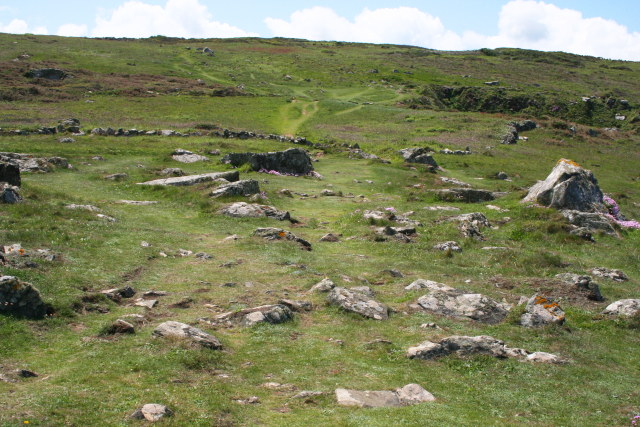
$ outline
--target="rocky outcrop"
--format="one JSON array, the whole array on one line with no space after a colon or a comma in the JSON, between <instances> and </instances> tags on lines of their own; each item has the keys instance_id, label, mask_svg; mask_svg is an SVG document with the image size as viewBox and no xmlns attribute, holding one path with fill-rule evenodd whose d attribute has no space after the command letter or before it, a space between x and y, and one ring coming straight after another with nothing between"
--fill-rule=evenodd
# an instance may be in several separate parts
<instances>
[{"instance_id":1,"label":"rocky outcrop","mask_svg":"<svg viewBox=\"0 0 640 427\"><path fill-rule=\"evenodd\" d=\"M425 287L431 291L417 300L418 305L426 311L437 314L455 317L464 317L485 323L493 324L501 322L507 315L511 307L510 305L504 303L500 303L484 295L476 293L469 293L434 282L430 283L425 283Z\"/></svg>"},{"instance_id":2,"label":"rocky outcrop","mask_svg":"<svg viewBox=\"0 0 640 427\"><path fill-rule=\"evenodd\" d=\"M343 310L359 314L364 317L379 320L387 320L389 315L389 310L387 306L375 300L371 297L362 293L339 287L335 287L330 292L327 299L330 304L339 306Z\"/></svg>"},{"instance_id":3,"label":"rocky outcrop","mask_svg":"<svg viewBox=\"0 0 640 427\"><path fill-rule=\"evenodd\" d=\"M521 316L520 323L522 326L529 327L536 327L545 326L553 324L560 325L565 322L565 312L559 307L558 303L549 298L540 296L536 294L528 300L525 309L525 313Z\"/></svg>"},{"instance_id":4,"label":"rocky outcrop","mask_svg":"<svg viewBox=\"0 0 640 427\"><path fill-rule=\"evenodd\" d=\"M562 210L561 214L567 219L569 223L576 227L572 232L575 234L583 230L589 232L601 231L610 234L616 233L611 223L610 219L601 213L591 212L584 212L576 210Z\"/></svg>"},{"instance_id":5,"label":"rocky outcrop","mask_svg":"<svg viewBox=\"0 0 640 427\"><path fill-rule=\"evenodd\" d=\"M445 242L439 243L433 246L433 249L442 251L457 252L462 252L462 248L461 247L457 242L453 241L449 241Z\"/></svg>"},{"instance_id":6,"label":"rocky outcrop","mask_svg":"<svg viewBox=\"0 0 640 427\"><path fill-rule=\"evenodd\" d=\"M597 267L599 268L594 268L589 272L595 276L606 278L618 282L623 282L629 280L628 276L622 271L617 269L609 269L602 267Z\"/></svg>"},{"instance_id":7,"label":"rocky outcrop","mask_svg":"<svg viewBox=\"0 0 640 427\"><path fill-rule=\"evenodd\" d=\"M580 275L572 273L560 273L554 277L566 284L574 287L576 291L586 294L587 299L595 301L604 301L604 298L601 293L599 285L592 280L591 276L585 275Z\"/></svg>"},{"instance_id":8,"label":"rocky outcrop","mask_svg":"<svg viewBox=\"0 0 640 427\"><path fill-rule=\"evenodd\" d=\"M449 189L435 190L436 197L440 200L450 202L457 202L474 203L494 200L496 197L491 191L485 190L466 188L453 188Z\"/></svg>"},{"instance_id":9,"label":"rocky outcrop","mask_svg":"<svg viewBox=\"0 0 640 427\"><path fill-rule=\"evenodd\" d=\"M362 391L339 388L335 390L338 405L345 406L352 406L364 408L387 407L398 407L418 404L435 400L434 396L418 384L408 384L393 391Z\"/></svg>"},{"instance_id":10,"label":"rocky outcrop","mask_svg":"<svg viewBox=\"0 0 640 427\"><path fill-rule=\"evenodd\" d=\"M56 167L63 168L71 168L66 158L54 156L55 157L35 157L29 154L8 152L0 152L0 161L16 165L19 167L20 172L40 172L44 173L53 171Z\"/></svg>"},{"instance_id":11,"label":"rocky outcrop","mask_svg":"<svg viewBox=\"0 0 640 427\"><path fill-rule=\"evenodd\" d=\"M313 286L310 290L312 292L328 292L335 288L335 283L331 280L329 278L325 278Z\"/></svg>"},{"instance_id":12,"label":"rocky outcrop","mask_svg":"<svg viewBox=\"0 0 640 427\"><path fill-rule=\"evenodd\" d=\"M195 327L182 323L174 321L167 321L157 326L153 332L153 335L159 337L169 337L187 340L209 349L218 350L222 348L222 345L218 339L211 335Z\"/></svg>"},{"instance_id":13,"label":"rocky outcrop","mask_svg":"<svg viewBox=\"0 0 640 427\"><path fill-rule=\"evenodd\" d=\"M40 319L53 314L54 310L51 306L43 301L39 291L29 283L24 282L13 276L0 276L0 314L7 314L34 319Z\"/></svg>"},{"instance_id":14,"label":"rocky outcrop","mask_svg":"<svg viewBox=\"0 0 640 427\"><path fill-rule=\"evenodd\" d=\"M399 152L407 163L416 163L425 164L433 168L437 168L439 166L431 154L433 151L428 148L406 148L399 151Z\"/></svg>"},{"instance_id":15,"label":"rocky outcrop","mask_svg":"<svg viewBox=\"0 0 640 427\"><path fill-rule=\"evenodd\" d=\"M509 125L504 135L502 136L501 143L509 145L516 144L519 138L519 134L517 129L514 125Z\"/></svg>"},{"instance_id":16,"label":"rocky outcrop","mask_svg":"<svg viewBox=\"0 0 640 427\"><path fill-rule=\"evenodd\" d=\"M603 312L603 314L622 316L628 316L628 317L640 315L640 299L622 299L614 302L607 306Z\"/></svg>"},{"instance_id":17,"label":"rocky outcrop","mask_svg":"<svg viewBox=\"0 0 640 427\"><path fill-rule=\"evenodd\" d=\"M289 212L285 211L281 211L271 206L256 204L251 204L243 202L237 202L223 208L220 212L226 216L244 218L255 218L264 217L271 218L282 221L287 220L292 221Z\"/></svg>"},{"instance_id":18,"label":"rocky outcrop","mask_svg":"<svg viewBox=\"0 0 640 427\"><path fill-rule=\"evenodd\" d=\"M537 183L531 187L523 202L533 203L562 210L572 210L582 212L599 212L604 210L603 195L592 172L581 167L574 162L566 159L561 159L546 179Z\"/></svg>"},{"instance_id":19,"label":"rocky outcrop","mask_svg":"<svg viewBox=\"0 0 640 427\"><path fill-rule=\"evenodd\" d=\"M0 162L0 182L4 182L10 185L19 187L21 184L21 180L20 171L19 167L15 164L7 162Z\"/></svg>"},{"instance_id":20,"label":"rocky outcrop","mask_svg":"<svg viewBox=\"0 0 640 427\"><path fill-rule=\"evenodd\" d=\"M210 193L210 196L214 198L229 196L249 196L254 194L258 194L260 190L258 181L254 180L239 180L241 181L233 182L228 184L224 184L219 187L215 190Z\"/></svg>"},{"instance_id":21,"label":"rocky outcrop","mask_svg":"<svg viewBox=\"0 0 640 427\"><path fill-rule=\"evenodd\" d=\"M504 342L493 337L489 336L451 336L441 340L438 342L426 341L418 345L407 350L407 357L414 359L432 360L452 354L460 356L489 355L498 358L505 358L510 357L519 359L525 361L541 363L564 364L567 360L553 354L541 352L530 352L524 349L507 347Z\"/></svg>"},{"instance_id":22,"label":"rocky outcrop","mask_svg":"<svg viewBox=\"0 0 640 427\"><path fill-rule=\"evenodd\" d=\"M261 237L269 241L282 240L292 241L299 244L303 249L307 250L311 250L311 244L307 241L303 239L298 237L289 231L278 228L268 227L270 228L259 228L254 231L253 235L256 236Z\"/></svg>"},{"instance_id":23,"label":"rocky outcrop","mask_svg":"<svg viewBox=\"0 0 640 427\"><path fill-rule=\"evenodd\" d=\"M463 236L467 238L471 238L477 240L484 240L484 237L481 231L483 227L490 227L490 223L484 214L475 211L474 213L464 214L449 218L449 221L454 221L459 223L458 228Z\"/></svg>"},{"instance_id":24,"label":"rocky outcrop","mask_svg":"<svg viewBox=\"0 0 640 427\"><path fill-rule=\"evenodd\" d=\"M239 181L239 171L229 171L227 172L216 172L203 174L182 176L160 179L138 183L138 185L149 185L172 186L188 186L195 185L200 183L209 182L219 179L223 179L232 182Z\"/></svg>"},{"instance_id":25,"label":"rocky outcrop","mask_svg":"<svg viewBox=\"0 0 640 427\"><path fill-rule=\"evenodd\" d=\"M224 163L230 164L235 167L245 164L249 164L252 170L257 171L263 170L266 171L275 171L283 174L302 175L306 175L313 171L311 159L305 150L298 148L292 148L284 151L261 153L231 153L224 156L221 161Z\"/></svg>"},{"instance_id":26,"label":"rocky outcrop","mask_svg":"<svg viewBox=\"0 0 640 427\"><path fill-rule=\"evenodd\" d=\"M227 312L211 318L204 319L200 319L202 322L214 325L233 326L233 325L252 326L261 323L277 324L286 322L293 319L293 312L287 305L281 304L275 304L273 305L265 305L232 312Z\"/></svg>"}]
</instances>

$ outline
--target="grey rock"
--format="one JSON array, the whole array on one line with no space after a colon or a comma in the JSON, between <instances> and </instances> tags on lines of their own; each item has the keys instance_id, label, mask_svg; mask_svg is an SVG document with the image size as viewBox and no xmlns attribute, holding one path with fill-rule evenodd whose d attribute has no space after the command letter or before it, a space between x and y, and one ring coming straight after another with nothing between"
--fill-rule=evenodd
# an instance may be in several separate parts
<instances>
[{"instance_id":1,"label":"grey rock","mask_svg":"<svg viewBox=\"0 0 640 427\"><path fill-rule=\"evenodd\" d=\"M273 305L265 305L232 312L227 312L216 316L212 318L200 319L200 321L213 325L225 325L230 326L236 324L244 326L252 326L259 323L264 323L277 324L286 322L292 320L294 316L292 310L287 306L283 304L275 304Z\"/></svg>"},{"instance_id":2,"label":"grey rock","mask_svg":"<svg viewBox=\"0 0 640 427\"><path fill-rule=\"evenodd\" d=\"M462 249L458 243L454 241L448 241L446 242L440 243L433 246L433 249L443 251L462 252Z\"/></svg>"},{"instance_id":3,"label":"grey rock","mask_svg":"<svg viewBox=\"0 0 640 427\"><path fill-rule=\"evenodd\" d=\"M421 386L417 384L413 383L412 384L408 384L403 387L395 390L400 401L403 405L411 405L418 404L426 402L435 401L435 397Z\"/></svg>"},{"instance_id":4,"label":"grey rock","mask_svg":"<svg viewBox=\"0 0 640 427\"><path fill-rule=\"evenodd\" d=\"M335 288L335 283L329 279L325 278L313 286L310 290L312 292L328 292Z\"/></svg>"},{"instance_id":5,"label":"grey rock","mask_svg":"<svg viewBox=\"0 0 640 427\"><path fill-rule=\"evenodd\" d=\"M339 237L331 233L328 233L323 236L320 239L321 242L338 242L340 241Z\"/></svg>"},{"instance_id":6,"label":"grey rock","mask_svg":"<svg viewBox=\"0 0 640 427\"><path fill-rule=\"evenodd\" d=\"M114 203L120 204L138 206L147 206L157 204L160 202L156 201L147 201L127 200L119 200Z\"/></svg>"},{"instance_id":7,"label":"grey rock","mask_svg":"<svg viewBox=\"0 0 640 427\"><path fill-rule=\"evenodd\" d=\"M67 159L60 157L38 158L28 154L8 152L0 152L0 161L10 163L18 166L21 173L22 172L51 172L55 167L70 168L70 166Z\"/></svg>"},{"instance_id":8,"label":"grey rock","mask_svg":"<svg viewBox=\"0 0 640 427\"><path fill-rule=\"evenodd\" d=\"M337 196L337 194L335 191L328 189L323 189L320 194L322 196Z\"/></svg>"},{"instance_id":9,"label":"grey rock","mask_svg":"<svg viewBox=\"0 0 640 427\"><path fill-rule=\"evenodd\" d=\"M511 145L513 144L517 144L519 137L518 131L515 126L510 125L509 127L508 125L506 132L503 136L501 142L503 144Z\"/></svg>"},{"instance_id":10,"label":"grey rock","mask_svg":"<svg viewBox=\"0 0 640 427\"><path fill-rule=\"evenodd\" d=\"M209 159L208 157L196 154L193 153L193 152L182 149L176 149L172 154L172 158L177 161L184 163L194 163L200 161L208 161Z\"/></svg>"},{"instance_id":11,"label":"grey rock","mask_svg":"<svg viewBox=\"0 0 640 427\"><path fill-rule=\"evenodd\" d=\"M421 279L417 279L409 285L403 288L408 291L412 291L426 289L433 291L437 290L448 291L454 289L444 284L429 280Z\"/></svg>"},{"instance_id":12,"label":"grey rock","mask_svg":"<svg viewBox=\"0 0 640 427\"><path fill-rule=\"evenodd\" d=\"M134 419L145 420L151 422L155 422L165 417L169 417L173 415L173 411L167 407L163 405L157 404L145 404L140 408L135 411L130 417Z\"/></svg>"},{"instance_id":13,"label":"grey rock","mask_svg":"<svg viewBox=\"0 0 640 427\"><path fill-rule=\"evenodd\" d=\"M255 194L260 193L259 183L255 180L239 180L241 181L234 182L227 184L222 185L212 192L210 194L211 197L216 198L226 196L247 196Z\"/></svg>"},{"instance_id":14,"label":"grey rock","mask_svg":"<svg viewBox=\"0 0 640 427\"><path fill-rule=\"evenodd\" d=\"M298 300L283 299L279 301L279 304L284 305L291 309L292 311L297 312L310 311L314 308L311 302Z\"/></svg>"},{"instance_id":15,"label":"grey rock","mask_svg":"<svg viewBox=\"0 0 640 427\"><path fill-rule=\"evenodd\" d=\"M64 206L66 209L77 210L84 210L92 212L100 212L100 210L98 207L91 205L70 204L69 204Z\"/></svg>"},{"instance_id":16,"label":"grey rock","mask_svg":"<svg viewBox=\"0 0 640 427\"><path fill-rule=\"evenodd\" d=\"M565 313L556 302L549 298L543 297L536 294L528 300L525 308L525 312L521 317L520 322L522 326L529 327L535 327L546 326L552 324L562 325L565 320Z\"/></svg>"},{"instance_id":17,"label":"grey rock","mask_svg":"<svg viewBox=\"0 0 640 427\"><path fill-rule=\"evenodd\" d=\"M602 267L597 267L599 268L594 268L589 272L595 276L606 278L618 282L628 281L629 279L627 275L623 271L616 269L609 269Z\"/></svg>"},{"instance_id":18,"label":"grey rock","mask_svg":"<svg viewBox=\"0 0 640 427\"><path fill-rule=\"evenodd\" d=\"M230 164L235 167L248 163L253 171L258 171L262 170L271 171L275 171L286 174L302 175L306 175L313 171L311 159L305 150L298 148L292 148L284 151L261 153L231 153L223 157L221 161L224 163Z\"/></svg>"},{"instance_id":19,"label":"grey rock","mask_svg":"<svg viewBox=\"0 0 640 427\"><path fill-rule=\"evenodd\" d=\"M377 320L387 320L389 315L389 310L387 306L364 294L336 286L329 294L327 299L330 304L339 306L346 311L357 313L364 317L371 318Z\"/></svg>"},{"instance_id":20,"label":"grey rock","mask_svg":"<svg viewBox=\"0 0 640 427\"><path fill-rule=\"evenodd\" d=\"M533 130L537 128L537 124L535 121L529 120L525 120L523 121L517 122L515 121L510 123L511 126L515 127L518 132L521 132Z\"/></svg>"},{"instance_id":21,"label":"grey rock","mask_svg":"<svg viewBox=\"0 0 640 427\"><path fill-rule=\"evenodd\" d=\"M465 293L464 291L448 287L434 282L435 283L426 285L431 287L431 291L417 300L417 304L426 311L437 314L456 317L464 317L485 323L493 324L500 323L507 316L511 306L507 304L498 302L484 295L476 293Z\"/></svg>"},{"instance_id":22,"label":"grey rock","mask_svg":"<svg viewBox=\"0 0 640 427\"><path fill-rule=\"evenodd\" d=\"M435 168L439 167L437 163L431 154L432 152L431 150L425 147L426 148L406 148L399 151L399 152L403 157L406 162L412 163L416 163L425 164Z\"/></svg>"},{"instance_id":23,"label":"grey rock","mask_svg":"<svg viewBox=\"0 0 640 427\"><path fill-rule=\"evenodd\" d=\"M449 189L435 190L435 194L438 199L448 202L457 202L474 203L495 200L495 196L492 192L485 190L466 188L453 188Z\"/></svg>"},{"instance_id":24,"label":"grey rock","mask_svg":"<svg viewBox=\"0 0 640 427\"><path fill-rule=\"evenodd\" d=\"M348 289L351 291L356 292L370 297L374 297L375 296L375 292L368 286L355 286L357 287L352 287Z\"/></svg>"},{"instance_id":25,"label":"grey rock","mask_svg":"<svg viewBox=\"0 0 640 427\"><path fill-rule=\"evenodd\" d=\"M293 399L306 399L320 396L325 394L324 392L318 391L314 391L304 390L291 397Z\"/></svg>"},{"instance_id":26,"label":"grey rock","mask_svg":"<svg viewBox=\"0 0 640 427\"><path fill-rule=\"evenodd\" d=\"M599 187L596 179L591 171L585 169L566 159L561 159L546 179L537 183L531 187L523 202L535 203L548 207L584 212L600 212L604 209L602 192Z\"/></svg>"},{"instance_id":27,"label":"grey rock","mask_svg":"<svg viewBox=\"0 0 640 427\"><path fill-rule=\"evenodd\" d=\"M222 214L233 217L245 218L249 217L253 218L264 217L276 219L282 221L291 219L289 212L285 211L281 211L272 206L256 204L251 204L243 202L238 202L226 206L220 211Z\"/></svg>"},{"instance_id":28,"label":"grey rock","mask_svg":"<svg viewBox=\"0 0 640 427\"><path fill-rule=\"evenodd\" d=\"M455 185L461 187L470 187L470 184L466 183L455 178L441 177L440 179L443 183Z\"/></svg>"},{"instance_id":29,"label":"grey rock","mask_svg":"<svg viewBox=\"0 0 640 427\"><path fill-rule=\"evenodd\" d=\"M185 174L183 170L179 168L165 168L159 172L160 175L167 176L173 176L175 177L184 176Z\"/></svg>"},{"instance_id":30,"label":"grey rock","mask_svg":"<svg viewBox=\"0 0 640 427\"><path fill-rule=\"evenodd\" d=\"M259 228L254 231L253 236L261 237L269 241L282 240L292 241L299 244L303 250L311 250L311 244L307 241L299 237L288 231L278 228L274 228L270 227L268 228Z\"/></svg>"},{"instance_id":31,"label":"grey rock","mask_svg":"<svg viewBox=\"0 0 640 427\"><path fill-rule=\"evenodd\" d=\"M172 186L189 186L201 183L213 181L217 179L222 178L230 182L234 182L239 180L239 171L230 171L226 172L216 172L196 175L180 176L149 181L137 184L142 185L149 185Z\"/></svg>"},{"instance_id":32,"label":"grey rock","mask_svg":"<svg viewBox=\"0 0 640 427\"><path fill-rule=\"evenodd\" d=\"M134 306L145 307L143 308L151 309L155 307L158 303L158 300L152 299L139 299L135 301Z\"/></svg>"},{"instance_id":33,"label":"grey rock","mask_svg":"<svg viewBox=\"0 0 640 427\"><path fill-rule=\"evenodd\" d=\"M126 179L128 176L128 174L124 173L114 173L116 174L112 174L104 176L104 179L108 180L112 180L116 181Z\"/></svg>"},{"instance_id":34,"label":"grey rock","mask_svg":"<svg viewBox=\"0 0 640 427\"><path fill-rule=\"evenodd\" d=\"M53 307L42 300L40 293L34 286L26 282L24 282L13 276L0 276L0 314L6 314L35 319L40 319L54 313Z\"/></svg>"},{"instance_id":35,"label":"grey rock","mask_svg":"<svg viewBox=\"0 0 640 427\"><path fill-rule=\"evenodd\" d=\"M509 178L508 174L504 172L501 171L496 174L496 178L500 180L508 180Z\"/></svg>"},{"instance_id":36,"label":"grey rock","mask_svg":"<svg viewBox=\"0 0 640 427\"><path fill-rule=\"evenodd\" d=\"M414 359L432 360L452 354L460 356L487 355L499 358L516 358L525 361L547 363L565 363L568 361L555 355L540 352L534 353L518 348L508 348L503 341L494 338L490 336L451 336L436 342L426 341L418 345L407 350L407 357Z\"/></svg>"},{"instance_id":37,"label":"grey rock","mask_svg":"<svg viewBox=\"0 0 640 427\"><path fill-rule=\"evenodd\" d=\"M636 316L640 314L640 299L622 299L614 302L607 306L603 312L603 314L623 316Z\"/></svg>"},{"instance_id":38,"label":"grey rock","mask_svg":"<svg viewBox=\"0 0 640 427\"><path fill-rule=\"evenodd\" d=\"M335 392L338 405L343 406L354 406L364 408L387 407L398 407L402 406L397 394L393 391L362 391L339 388L335 390Z\"/></svg>"},{"instance_id":39,"label":"grey rock","mask_svg":"<svg viewBox=\"0 0 640 427\"><path fill-rule=\"evenodd\" d=\"M0 183L0 203L11 204L15 204L21 202L23 199L21 195L18 187L3 183Z\"/></svg>"},{"instance_id":40,"label":"grey rock","mask_svg":"<svg viewBox=\"0 0 640 427\"><path fill-rule=\"evenodd\" d=\"M217 338L195 327L182 323L174 321L168 321L159 325L154 329L153 334L154 336L163 337L171 337L185 339L202 346L211 349L218 350L222 348L222 345Z\"/></svg>"},{"instance_id":41,"label":"grey rock","mask_svg":"<svg viewBox=\"0 0 640 427\"><path fill-rule=\"evenodd\" d=\"M12 186L20 187L21 183L20 169L17 164L6 162L0 162L0 182L4 182Z\"/></svg>"},{"instance_id":42,"label":"grey rock","mask_svg":"<svg viewBox=\"0 0 640 427\"><path fill-rule=\"evenodd\" d=\"M576 231L580 229L589 231L590 232L594 232L599 230L609 234L614 234L615 232L614 228L613 228L609 219L601 213L591 212L584 212L576 210L562 210L561 213L568 221L568 222L577 227Z\"/></svg>"}]
</instances>

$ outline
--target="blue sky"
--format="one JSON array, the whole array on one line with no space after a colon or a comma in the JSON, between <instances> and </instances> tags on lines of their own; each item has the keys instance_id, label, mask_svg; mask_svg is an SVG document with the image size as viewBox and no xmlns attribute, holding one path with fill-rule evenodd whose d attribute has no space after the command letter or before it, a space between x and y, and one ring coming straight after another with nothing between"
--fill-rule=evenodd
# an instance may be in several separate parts
<instances>
[{"instance_id":1,"label":"blue sky","mask_svg":"<svg viewBox=\"0 0 640 427\"><path fill-rule=\"evenodd\" d=\"M542 50L559 50L617 59L640 60L640 2L636 0L547 0L456 0L440 1L418 0L319 1L307 0L285 1L152 0L50 1L0 0L0 32L21 33L27 32L77 36L145 37L160 34L184 37L230 37L248 35L267 37L279 36L315 39L407 44L446 50L459 50L483 47L518 47Z\"/></svg>"}]
</instances>

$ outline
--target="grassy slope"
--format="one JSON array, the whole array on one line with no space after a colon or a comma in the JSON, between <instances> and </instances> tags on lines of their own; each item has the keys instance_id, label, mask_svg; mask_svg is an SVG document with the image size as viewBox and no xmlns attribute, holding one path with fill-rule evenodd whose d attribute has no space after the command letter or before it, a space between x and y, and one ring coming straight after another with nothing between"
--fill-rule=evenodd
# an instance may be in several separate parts
<instances>
[{"instance_id":1,"label":"grassy slope","mask_svg":"<svg viewBox=\"0 0 640 427\"><path fill-rule=\"evenodd\" d=\"M42 377L13 384L0 383L0 423L126 425L126 416L144 402L169 404L177 413L167 424L224 425L505 425L625 425L631 414L639 411L637 390L638 334L629 322L598 319L603 304L563 305L568 313L568 328L525 330L511 323L489 326L411 312L408 307L420 294L407 294L401 289L419 276L513 301L541 286L534 279L601 266L623 269L633 279L623 284L599 280L608 301L639 295L640 232L621 232L621 238L598 236L596 245L574 240L552 226L558 221L551 211L523 208L518 202L524 188L547 174L559 157L570 158L594 170L604 191L615 194L627 216L640 218L639 141L632 128L612 136L589 137L580 125L577 136L552 128L553 120L541 120L544 128L528 133L529 140L514 146L495 145L509 116L408 109L395 105L425 84L470 84L460 76L471 74L476 84L498 78L526 88L532 71L541 67L526 51L502 51L499 56L441 53L403 47L268 40L194 41L108 41L1 35L2 62L26 52L33 56L29 61L96 73L151 74L203 80L208 84L237 85L258 96L221 98L190 94L189 90L150 97L112 95L117 86L87 93L97 79L81 73L62 87L72 98L49 103L37 98L1 103L0 127L51 125L68 116L80 117L83 126L193 129L200 122L263 132L303 134L318 142L357 143L365 150L393 160L390 165L350 159L336 150L328 150L315 165L325 180L243 174L259 180L271 203L303 221L294 231L314 244L312 253L284 244L267 244L249 237L257 226L281 226L268 219L236 220L215 213L224 202L207 199L207 186L185 189L141 188L134 183L154 178L156 169L177 165L168 154L177 147L199 152L217 148L223 152L276 150L287 146L276 142L210 138L122 138L80 137L75 144L60 144L54 136L1 137L0 150L66 156L77 168L45 175L24 175L25 203L0 209L1 242L20 243L27 248L47 247L63 254L65 262L43 263L39 269L2 270L35 284L60 311L57 317L37 322L0 318L0 366L33 368ZM464 212L481 211L494 223L507 214L513 220L486 232L489 245L510 247L504 254L480 250L484 243L465 241L463 254L448 258L429 249L435 242L460 239L453 225L435 223L445 215L421 209L435 202L427 192L409 186L439 187L437 176L403 166L395 150L413 145L456 148L471 146L475 156L435 156L448 175L484 188L512 192L494 203L511 211L502 214L481 206L460 206ZM231 309L274 302L283 296L312 300L317 308L287 325L212 331L228 349L223 354L150 339L153 326L169 318L190 323L210 314L204 303ZM544 73L535 72L542 89L571 97L616 91L637 105L638 64L547 54ZM405 359L406 348L423 340L453 334L490 334L514 346L559 353L576 361L567 367L535 366L508 360L450 358L428 363ZM156 289L170 291L138 334L107 341L95 337L103 327L124 314L143 310L111 304L109 314L75 315L69 307L88 291L126 284L139 290ZM387 323L369 321L326 307L322 297L304 292L325 275L342 285L359 285L359 277L373 283L379 299L398 311ZM337 387L387 389L418 382L437 396L437 403L397 409L357 410L336 407L331 392ZM369 226L354 210L387 207L416 212L415 218L425 223L415 244L373 243ZM259 386L269 380L330 393L311 404L288 399L294 393L269 391ZM290 199L276 194L281 187L316 195L329 185L345 194L364 195L368 200L344 198ZM63 209L66 203L94 203L119 221L105 224L88 213ZM157 257L159 250L175 251L179 248L212 253L213 261ZM182 166L188 173L226 169L214 162ZM159 205L141 207L113 204L118 199L159 200ZM324 244L317 241L326 232L343 233L342 243ZM196 301L191 309L172 309L167 306L189 295ZM188 47L209 46L217 52L213 58L199 56ZM102 175L126 171L130 177L122 182L104 181ZM232 399L260 396L261 405L241 406ZM514 177L513 182L495 181L488 177L502 169ZM389 339L393 345L369 348L365 343L375 338ZM408 277L396 280L381 272L396 267ZM445 331L420 330L421 323L436 321ZM491 278L507 277L511 289L496 287ZM231 232L244 237L233 244L220 241ZM236 268L220 267L231 260L243 260ZM580 61L581 67L569 68L566 60ZM224 282L237 282L237 288L221 287ZM142 239L152 243L152 248L139 247ZM626 66L630 71L601 67ZM341 347L328 339L345 340Z\"/></svg>"}]
</instances>

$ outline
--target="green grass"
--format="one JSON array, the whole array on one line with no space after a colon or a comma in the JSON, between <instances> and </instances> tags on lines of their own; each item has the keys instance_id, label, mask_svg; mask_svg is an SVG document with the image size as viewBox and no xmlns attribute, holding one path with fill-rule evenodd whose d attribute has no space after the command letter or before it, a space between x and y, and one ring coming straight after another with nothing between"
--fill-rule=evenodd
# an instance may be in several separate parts
<instances>
[{"instance_id":1,"label":"green grass","mask_svg":"<svg viewBox=\"0 0 640 427\"><path fill-rule=\"evenodd\" d=\"M25 249L48 248L62 255L61 261L39 262L38 268L1 270L34 284L57 310L57 316L39 321L0 317L0 369L29 368L41 376L0 385L0 425L135 425L126 417L143 403L160 402L175 410L175 416L159 425L325 425L329 426L438 425L626 425L639 410L637 372L640 361L637 321L604 319L598 315L606 303L560 304L567 313L567 327L528 330L509 321L491 326L416 312L409 307L422 293L403 291L416 278L430 279L513 303L538 291L541 281L562 272L582 273L596 266L623 269L632 280L621 283L598 279L607 302L637 296L640 289L640 232L619 230L619 236L598 236L593 244L569 236L556 212L519 203L529 185L546 176L559 158L569 158L594 171L602 190L615 196L627 217L640 219L639 138L631 124L623 123L621 132L593 137L579 124L575 136L549 118L535 118L542 128L526 133L530 140L509 147L497 143L507 122L519 116L442 110L412 110L396 103L416 95L427 84L479 85L494 78L524 90L532 69L539 70L540 91L561 90L564 97L617 90L635 106L638 65L567 55L501 49L485 52L449 53L406 47L272 40L92 40L0 35L2 62L28 51L33 63L55 63L77 71L77 80L62 87L74 96L49 102L36 98L1 102L0 127L9 129L54 124L65 117L79 117L82 127L194 130L203 124L268 133L299 134L330 147L309 149L324 180L267 175L241 170L242 177L257 179L272 205L302 221L296 227L267 219L238 219L221 216L218 209L232 200L209 199L210 185L180 188L141 187L135 183L157 178L162 167L181 167L188 173L229 170L214 157L208 162L182 165L169 157L176 147L198 152L275 151L290 145L258 139L238 140L212 137L76 137L76 143L61 144L56 136L0 136L0 150L67 157L75 168L46 174L23 174L23 204L0 206L0 244L21 243ZM197 318L213 316L206 303L227 311L273 303L283 297L310 300L316 308L285 325L205 329L220 339L226 349L220 353L151 337L152 329L165 319L198 325ZM406 349L422 341L454 334L495 336L511 346L556 353L574 360L567 366L544 366L481 357L427 362L406 359ZM100 75L146 73L231 86L242 84L253 96L215 97L179 92L147 97L105 93L85 93L93 81L77 70L87 70ZM483 212L496 228L484 230L486 242L465 241L452 223L440 221L452 213L425 211L424 206L440 204L428 190L443 187L439 176L454 177L480 188L510 193L492 203L509 211L500 213L482 204L451 203L465 212ZM99 334L110 323L128 313L145 313L143 309L99 300L109 313L74 312L87 294L126 284L136 289L169 291L135 335L106 339ZM325 276L344 287L370 282L380 300L396 310L387 322L369 321L326 305L324 296L306 292ZM332 393L338 387L376 390L393 389L415 381L437 396L434 403L391 409L338 408ZM393 207L424 223L414 243L377 242L361 210ZM459 149L470 145L473 156L433 155L444 170L436 174L404 165L396 150L413 146ZM260 226L284 227L313 243L311 253L285 242L268 243L250 236ZM289 399L295 392L272 391L260 385L270 381L327 393L310 403ZM392 163L350 159L340 146L355 143ZM91 213L63 208L67 203L93 204L118 222L104 222ZM430 248L445 240L459 240L465 251L450 258ZM179 248L212 254L213 260L158 256L162 250L172 256ZM151 206L130 206L114 203L122 199L159 201ZM184 47L212 47L216 57L203 57ZM5 73L0 81L1 90L30 83L10 80ZM168 307L186 296L195 300L189 309ZM284 188L318 198L285 197L277 192ZM327 233L342 234L340 243L318 242ZM234 401L256 395L259 405L240 405ZM103 175L126 172L124 181L103 180ZM326 187L348 197L320 197ZM398 268L406 277L393 278L382 270ZM513 181L493 180L497 171L506 171ZM421 323L436 322L443 330L421 329ZM390 340L392 345L366 345L376 338ZM506 246L507 251L484 251L482 246ZM234 242L221 241L232 233L242 238Z\"/></svg>"}]
</instances>

